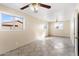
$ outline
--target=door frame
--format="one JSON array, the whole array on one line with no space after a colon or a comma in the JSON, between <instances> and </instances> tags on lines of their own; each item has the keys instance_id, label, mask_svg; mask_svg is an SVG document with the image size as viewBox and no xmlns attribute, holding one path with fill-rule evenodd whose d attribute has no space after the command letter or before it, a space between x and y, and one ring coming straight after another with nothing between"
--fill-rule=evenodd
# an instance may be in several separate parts
<instances>
[{"instance_id":1,"label":"door frame","mask_svg":"<svg viewBox=\"0 0 79 59\"><path fill-rule=\"evenodd\" d=\"M79 31L78 27L79 29L78 24L79 12L79 10L77 9L75 10L74 19L74 37L75 49L75 55L77 56L79 52L78 49L79 44L78 41L79 41L78 38L78 29Z\"/></svg>"}]
</instances>

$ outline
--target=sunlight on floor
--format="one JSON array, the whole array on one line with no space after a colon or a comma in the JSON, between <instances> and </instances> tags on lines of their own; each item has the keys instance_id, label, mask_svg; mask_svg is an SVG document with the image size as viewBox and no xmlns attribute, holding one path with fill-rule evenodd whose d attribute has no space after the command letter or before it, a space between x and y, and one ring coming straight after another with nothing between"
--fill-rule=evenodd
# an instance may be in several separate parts
<instances>
[{"instance_id":1,"label":"sunlight on floor","mask_svg":"<svg viewBox=\"0 0 79 59\"><path fill-rule=\"evenodd\" d=\"M54 48L58 49L63 48L64 48L64 44L60 42L56 42L54 45Z\"/></svg>"}]
</instances>

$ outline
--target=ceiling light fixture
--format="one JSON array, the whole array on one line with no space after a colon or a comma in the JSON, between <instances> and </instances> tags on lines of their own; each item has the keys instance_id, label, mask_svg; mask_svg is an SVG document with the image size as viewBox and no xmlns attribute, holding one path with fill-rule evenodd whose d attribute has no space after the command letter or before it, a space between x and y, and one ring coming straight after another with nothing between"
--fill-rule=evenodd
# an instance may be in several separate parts
<instances>
[{"instance_id":1,"label":"ceiling light fixture","mask_svg":"<svg viewBox=\"0 0 79 59\"><path fill-rule=\"evenodd\" d=\"M37 13L38 12L38 8L39 4L37 3L32 3L30 6L31 10Z\"/></svg>"}]
</instances>

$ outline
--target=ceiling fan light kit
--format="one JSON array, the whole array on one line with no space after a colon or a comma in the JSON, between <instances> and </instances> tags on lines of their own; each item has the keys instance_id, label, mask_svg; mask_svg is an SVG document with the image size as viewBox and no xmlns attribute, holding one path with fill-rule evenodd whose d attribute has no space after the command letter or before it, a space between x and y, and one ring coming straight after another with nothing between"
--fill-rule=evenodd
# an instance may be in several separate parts
<instances>
[{"instance_id":1,"label":"ceiling fan light kit","mask_svg":"<svg viewBox=\"0 0 79 59\"><path fill-rule=\"evenodd\" d=\"M39 3L32 3L34 4L30 4L30 9L36 13L38 12L39 5L37 4Z\"/></svg>"}]
</instances>

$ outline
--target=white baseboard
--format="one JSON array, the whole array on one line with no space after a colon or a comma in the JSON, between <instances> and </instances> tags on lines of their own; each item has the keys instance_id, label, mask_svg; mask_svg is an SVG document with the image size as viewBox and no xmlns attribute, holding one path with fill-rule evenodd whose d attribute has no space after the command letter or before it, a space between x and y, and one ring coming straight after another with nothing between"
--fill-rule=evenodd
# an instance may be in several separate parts
<instances>
[{"instance_id":1,"label":"white baseboard","mask_svg":"<svg viewBox=\"0 0 79 59\"><path fill-rule=\"evenodd\" d=\"M46 37L60 37L67 38L71 38L69 36L65 36L53 35L49 35Z\"/></svg>"}]
</instances>

